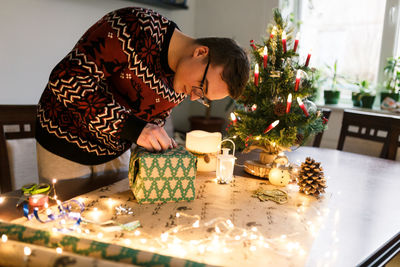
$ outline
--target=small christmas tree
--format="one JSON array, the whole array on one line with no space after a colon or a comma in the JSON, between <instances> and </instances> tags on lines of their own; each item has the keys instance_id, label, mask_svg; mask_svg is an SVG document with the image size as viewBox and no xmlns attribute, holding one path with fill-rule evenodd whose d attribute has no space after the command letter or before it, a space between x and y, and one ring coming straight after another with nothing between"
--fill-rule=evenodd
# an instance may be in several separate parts
<instances>
[{"instance_id":1,"label":"small christmas tree","mask_svg":"<svg viewBox=\"0 0 400 267\"><path fill-rule=\"evenodd\" d=\"M251 41L253 65L252 72L254 79L250 79L241 98L237 100L235 109L231 116L232 121L228 129L228 133L234 139L237 146L242 150L248 151L257 148L269 153L275 153L285 150L289 150L294 146L299 146L305 143L308 137L324 130L325 126L325 121L314 103L307 99L313 92L311 77L312 71L309 67L310 53L305 61L301 61L297 52L298 38L293 42L292 34L294 28L288 28L287 23L283 20L279 9L274 9L274 25L268 25L269 38L263 40L262 46Z\"/></svg>"}]
</instances>

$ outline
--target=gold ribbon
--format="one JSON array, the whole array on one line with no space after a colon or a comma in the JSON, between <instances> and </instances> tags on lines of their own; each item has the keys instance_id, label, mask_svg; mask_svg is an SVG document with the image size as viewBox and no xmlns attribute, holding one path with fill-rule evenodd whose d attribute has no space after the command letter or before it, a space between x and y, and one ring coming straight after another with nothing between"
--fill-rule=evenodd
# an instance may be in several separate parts
<instances>
[{"instance_id":1,"label":"gold ribbon","mask_svg":"<svg viewBox=\"0 0 400 267\"><path fill-rule=\"evenodd\" d=\"M275 202L279 204L283 204L287 202L288 201L288 197L287 192L284 191L280 189L266 190L261 188L257 190L256 190L252 196L260 199L260 201L265 201L270 200Z\"/></svg>"}]
</instances>

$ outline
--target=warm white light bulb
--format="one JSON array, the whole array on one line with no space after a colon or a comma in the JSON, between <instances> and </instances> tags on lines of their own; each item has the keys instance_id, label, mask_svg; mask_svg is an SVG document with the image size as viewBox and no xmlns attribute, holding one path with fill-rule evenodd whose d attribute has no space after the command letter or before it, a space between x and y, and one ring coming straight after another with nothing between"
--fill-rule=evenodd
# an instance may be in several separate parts
<instances>
[{"instance_id":1,"label":"warm white light bulb","mask_svg":"<svg viewBox=\"0 0 400 267\"><path fill-rule=\"evenodd\" d=\"M263 55L265 55L263 56L268 55L268 51L267 46L264 46Z\"/></svg>"},{"instance_id":2,"label":"warm white light bulb","mask_svg":"<svg viewBox=\"0 0 400 267\"><path fill-rule=\"evenodd\" d=\"M303 105L303 103L300 97L297 97L297 101L299 105L299 106Z\"/></svg>"},{"instance_id":3,"label":"warm white light bulb","mask_svg":"<svg viewBox=\"0 0 400 267\"><path fill-rule=\"evenodd\" d=\"M57 181L57 179L53 179L52 182L54 185Z\"/></svg>"},{"instance_id":4,"label":"warm white light bulb","mask_svg":"<svg viewBox=\"0 0 400 267\"><path fill-rule=\"evenodd\" d=\"M259 67L258 63L255 64L255 68L254 72L257 74L259 74Z\"/></svg>"},{"instance_id":5,"label":"warm white light bulb","mask_svg":"<svg viewBox=\"0 0 400 267\"><path fill-rule=\"evenodd\" d=\"M231 111L230 116L231 120L235 122L237 119L236 115L232 112Z\"/></svg>"},{"instance_id":6,"label":"warm white light bulb","mask_svg":"<svg viewBox=\"0 0 400 267\"><path fill-rule=\"evenodd\" d=\"M169 234L168 233L165 233L161 234L161 240L164 242L166 242L168 238Z\"/></svg>"},{"instance_id":7,"label":"warm white light bulb","mask_svg":"<svg viewBox=\"0 0 400 267\"><path fill-rule=\"evenodd\" d=\"M301 70L297 70L296 75L296 79L300 79L301 77Z\"/></svg>"},{"instance_id":8,"label":"warm white light bulb","mask_svg":"<svg viewBox=\"0 0 400 267\"><path fill-rule=\"evenodd\" d=\"M8 238L7 235L3 234L1 237L3 243L7 242Z\"/></svg>"},{"instance_id":9,"label":"warm white light bulb","mask_svg":"<svg viewBox=\"0 0 400 267\"><path fill-rule=\"evenodd\" d=\"M5 197L0 197L0 204L1 204L5 201Z\"/></svg>"},{"instance_id":10,"label":"warm white light bulb","mask_svg":"<svg viewBox=\"0 0 400 267\"><path fill-rule=\"evenodd\" d=\"M31 255L32 251L31 252L31 248L27 247L24 247L24 255L28 256Z\"/></svg>"},{"instance_id":11,"label":"warm white light bulb","mask_svg":"<svg viewBox=\"0 0 400 267\"><path fill-rule=\"evenodd\" d=\"M60 254L64 251L62 249L61 247L57 247L56 250L57 253Z\"/></svg>"},{"instance_id":12,"label":"warm white light bulb","mask_svg":"<svg viewBox=\"0 0 400 267\"><path fill-rule=\"evenodd\" d=\"M286 101L291 103L292 101L292 95L290 92L287 99L288 100Z\"/></svg>"}]
</instances>

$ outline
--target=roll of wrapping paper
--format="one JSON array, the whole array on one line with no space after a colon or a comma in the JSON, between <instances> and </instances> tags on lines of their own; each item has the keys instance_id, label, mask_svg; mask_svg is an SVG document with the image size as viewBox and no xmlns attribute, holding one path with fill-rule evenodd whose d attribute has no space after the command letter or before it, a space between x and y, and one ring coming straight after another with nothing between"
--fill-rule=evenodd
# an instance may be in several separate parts
<instances>
[{"instance_id":1,"label":"roll of wrapping paper","mask_svg":"<svg viewBox=\"0 0 400 267\"><path fill-rule=\"evenodd\" d=\"M56 250L37 245L28 245L31 250L31 255L27 256L24 254L24 250L27 245L26 243L10 240L0 245L0 266L66 266L86 266L109 267L126 267L133 266L130 264L126 264L119 262L114 262L106 260L102 260L95 258L71 253L63 251L61 254L56 252Z\"/></svg>"},{"instance_id":2,"label":"roll of wrapping paper","mask_svg":"<svg viewBox=\"0 0 400 267\"><path fill-rule=\"evenodd\" d=\"M128 263L137 265L152 266L189 266L198 267L207 265L188 260L181 259L144 251L134 249L112 244L80 238L73 236L59 234L61 233L53 234L48 231L39 230L20 225L2 222L0 222L0 237L4 234L11 240L37 245L49 248L54 248L61 247L65 251L76 254L118 262Z\"/></svg>"}]
</instances>

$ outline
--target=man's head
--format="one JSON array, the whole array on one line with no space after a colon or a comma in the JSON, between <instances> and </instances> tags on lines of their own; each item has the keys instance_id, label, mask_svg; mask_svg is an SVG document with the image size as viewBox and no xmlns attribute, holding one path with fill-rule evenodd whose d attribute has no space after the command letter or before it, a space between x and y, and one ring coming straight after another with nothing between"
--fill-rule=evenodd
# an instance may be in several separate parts
<instances>
[{"instance_id":1,"label":"man's head","mask_svg":"<svg viewBox=\"0 0 400 267\"><path fill-rule=\"evenodd\" d=\"M245 85L249 78L249 71L250 67L248 58L245 51L233 40L229 38L224 38L211 37L207 38L200 38L195 40L195 43L199 45L209 47L209 56L210 64L214 66L219 66L223 68L222 75L222 79L228 86L229 96L235 99L239 97L243 92Z\"/></svg>"},{"instance_id":2,"label":"man's head","mask_svg":"<svg viewBox=\"0 0 400 267\"><path fill-rule=\"evenodd\" d=\"M192 100L196 100L200 98L204 95L206 99L214 100L221 99L230 96L235 99L242 94L249 77L249 60L244 50L234 41L228 38L218 38L212 37L208 38L194 39L194 44L189 56L181 59L178 65L174 80L174 89L179 93L185 93L190 96Z\"/></svg>"}]
</instances>

